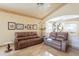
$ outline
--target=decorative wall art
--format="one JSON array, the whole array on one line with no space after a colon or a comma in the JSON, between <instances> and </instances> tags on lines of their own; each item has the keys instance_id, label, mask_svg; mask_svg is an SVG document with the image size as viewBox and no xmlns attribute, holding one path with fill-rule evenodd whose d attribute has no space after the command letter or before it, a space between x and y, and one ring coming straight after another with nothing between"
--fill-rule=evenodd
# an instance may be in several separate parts
<instances>
[{"instance_id":1,"label":"decorative wall art","mask_svg":"<svg viewBox=\"0 0 79 59\"><path fill-rule=\"evenodd\" d=\"M19 23L12 22L8 22L8 30L16 30L14 29L19 30L25 30L23 29L32 30L37 30L37 24L26 24L26 25Z\"/></svg>"},{"instance_id":2,"label":"decorative wall art","mask_svg":"<svg viewBox=\"0 0 79 59\"><path fill-rule=\"evenodd\" d=\"M15 30L16 28L16 23L14 22L8 22L8 30Z\"/></svg>"},{"instance_id":3,"label":"decorative wall art","mask_svg":"<svg viewBox=\"0 0 79 59\"><path fill-rule=\"evenodd\" d=\"M32 30L32 25L31 24L27 24L27 28L26 26L27 30Z\"/></svg>"},{"instance_id":4,"label":"decorative wall art","mask_svg":"<svg viewBox=\"0 0 79 59\"><path fill-rule=\"evenodd\" d=\"M37 30L37 24L26 24L28 25L24 27L28 29L26 30Z\"/></svg>"},{"instance_id":5,"label":"decorative wall art","mask_svg":"<svg viewBox=\"0 0 79 59\"><path fill-rule=\"evenodd\" d=\"M16 29L19 30L23 30L24 28L24 24L17 23L16 25Z\"/></svg>"},{"instance_id":6,"label":"decorative wall art","mask_svg":"<svg viewBox=\"0 0 79 59\"><path fill-rule=\"evenodd\" d=\"M61 32L63 30L63 26L62 23L55 22L52 24L53 32Z\"/></svg>"},{"instance_id":7,"label":"decorative wall art","mask_svg":"<svg viewBox=\"0 0 79 59\"><path fill-rule=\"evenodd\" d=\"M37 24L33 24L32 27L33 30L37 30Z\"/></svg>"}]
</instances>

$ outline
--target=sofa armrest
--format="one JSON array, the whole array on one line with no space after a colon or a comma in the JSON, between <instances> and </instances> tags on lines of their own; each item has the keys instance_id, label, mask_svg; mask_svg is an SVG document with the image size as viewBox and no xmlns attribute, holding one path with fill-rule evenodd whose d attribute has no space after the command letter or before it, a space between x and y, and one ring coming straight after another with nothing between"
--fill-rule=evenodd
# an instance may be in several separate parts
<instances>
[{"instance_id":1,"label":"sofa armrest","mask_svg":"<svg viewBox=\"0 0 79 59\"><path fill-rule=\"evenodd\" d=\"M14 47L16 51L18 48L18 40L16 38L14 41Z\"/></svg>"},{"instance_id":2,"label":"sofa armrest","mask_svg":"<svg viewBox=\"0 0 79 59\"><path fill-rule=\"evenodd\" d=\"M61 50L65 52L66 50L67 52L68 41L66 40L62 40L61 46L62 44L61 49Z\"/></svg>"}]
</instances>

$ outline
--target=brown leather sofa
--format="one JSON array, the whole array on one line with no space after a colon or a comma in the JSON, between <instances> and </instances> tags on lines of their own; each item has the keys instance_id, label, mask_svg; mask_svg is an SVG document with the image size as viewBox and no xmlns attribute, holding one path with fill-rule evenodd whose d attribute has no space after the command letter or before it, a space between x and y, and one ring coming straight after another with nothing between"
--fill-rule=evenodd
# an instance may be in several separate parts
<instances>
[{"instance_id":1,"label":"brown leather sofa","mask_svg":"<svg viewBox=\"0 0 79 59\"><path fill-rule=\"evenodd\" d=\"M43 40L38 36L36 32L16 32L15 35L15 39L14 44L15 50L21 49L26 47L38 44L43 42Z\"/></svg>"},{"instance_id":2,"label":"brown leather sofa","mask_svg":"<svg viewBox=\"0 0 79 59\"><path fill-rule=\"evenodd\" d=\"M49 35L49 37L44 39L44 43L50 46L60 50L65 52L66 50L67 52L68 42L68 33L66 32L51 32Z\"/></svg>"}]
</instances>

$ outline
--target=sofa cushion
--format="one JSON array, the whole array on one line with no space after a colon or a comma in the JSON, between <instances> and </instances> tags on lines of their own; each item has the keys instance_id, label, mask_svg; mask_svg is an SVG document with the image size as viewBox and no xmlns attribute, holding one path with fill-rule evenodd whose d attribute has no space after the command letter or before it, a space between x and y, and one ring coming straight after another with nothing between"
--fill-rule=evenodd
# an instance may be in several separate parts
<instances>
[{"instance_id":1,"label":"sofa cushion","mask_svg":"<svg viewBox=\"0 0 79 59\"><path fill-rule=\"evenodd\" d=\"M55 39L57 38L53 36L49 36L49 38L54 39Z\"/></svg>"},{"instance_id":2,"label":"sofa cushion","mask_svg":"<svg viewBox=\"0 0 79 59\"><path fill-rule=\"evenodd\" d=\"M22 37L16 38L18 41L25 40L37 38L40 38L37 36L29 36L25 37Z\"/></svg>"},{"instance_id":3,"label":"sofa cushion","mask_svg":"<svg viewBox=\"0 0 79 59\"><path fill-rule=\"evenodd\" d=\"M37 36L27 36L26 39L38 38L40 37Z\"/></svg>"},{"instance_id":4,"label":"sofa cushion","mask_svg":"<svg viewBox=\"0 0 79 59\"><path fill-rule=\"evenodd\" d=\"M62 37L56 37L56 40L61 40L61 41L65 39Z\"/></svg>"},{"instance_id":5,"label":"sofa cushion","mask_svg":"<svg viewBox=\"0 0 79 59\"><path fill-rule=\"evenodd\" d=\"M52 40L52 43L56 45L60 45L59 46L61 45L61 41L57 40Z\"/></svg>"},{"instance_id":6,"label":"sofa cushion","mask_svg":"<svg viewBox=\"0 0 79 59\"><path fill-rule=\"evenodd\" d=\"M17 41L26 40L27 40L27 37L20 37L15 39L19 40Z\"/></svg>"},{"instance_id":7,"label":"sofa cushion","mask_svg":"<svg viewBox=\"0 0 79 59\"><path fill-rule=\"evenodd\" d=\"M19 48L23 48L28 46L28 43L31 41L29 40L22 40L22 41L18 43Z\"/></svg>"},{"instance_id":8,"label":"sofa cushion","mask_svg":"<svg viewBox=\"0 0 79 59\"><path fill-rule=\"evenodd\" d=\"M29 36L33 36L38 34L35 32L28 32L27 36L28 35Z\"/></svg>"},{"instance_id":9,"label":"sofa cushion","mask_svg":"<svg viewBox=\"0 0 79 59\"><path fill-rule=\"evenodd\" d=\"M62 40L66 40L66 39L68 35L68 33L66 32L57 32L57 37L62 38L64 39Z\"/></svg>"},{"instance_id":10,"label":"sofa cushion","mask_svg":"<svg viewBox=\"0 0 79 59\"><path fill-rule=\"evenodd\" d=\"M21 37L32 36L38 35L37 34L37 32L16 32L15 35L17 38Z\"/></svg>"},{"instance_id":11,"label":"sofa cushion","mask_svg":"<svg viewBox=\"0 0 79 59\"><path fill-rule=\"evenodd\" d=\"M25 35L23 34L19 34L18 33L17 38L21 37L25 37Z\"/></svg>"},{"instance_id":12,"label":"sofa cushion","mask_svg":"<svg viewBox=\"0 0 79 59\"><path fill-rule=\"evenodd\" d=\"M61 41L57 40L54 40L49 38L48 37L47 42L49 42L49 45L51 43L57 45L61 46L59 45L61 45Z\"/></svg>"},{"instance_id":13,"label":"sofa cushion","mask_svg":"<svg viewBox=\"0 0 79 59\"><path fill-rule=\"evenodd\" d=\"M32 34L33 36L38 34L35 32L31 32L31 36Z\"/></svg>"},{"instance_id":14,"label":"sofa cushion","mask_svg":"<svg viewBox=\"0 0 79 59\"><path fill-rule=\"evenodd\" d=\"M48 35L51 36L56 37L56 32L52 32Z\"/></svg>"}]
</instances>

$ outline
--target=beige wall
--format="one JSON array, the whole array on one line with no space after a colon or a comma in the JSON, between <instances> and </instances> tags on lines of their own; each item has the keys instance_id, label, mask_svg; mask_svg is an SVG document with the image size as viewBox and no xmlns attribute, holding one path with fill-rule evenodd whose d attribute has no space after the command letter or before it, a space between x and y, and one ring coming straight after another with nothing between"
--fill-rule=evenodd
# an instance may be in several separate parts
<instances>
[{"instance_id":1,"label":"beige wall","mask_svg":"<svg viewBox=\"0 0 79 59\"><path fill-rule=\"evenodd\" d=\"M37 31L40 36L41 34L40 28L41 26L41 22L40 24L41 20L39 19L37 19L29 17L22 16L9 13L1 11L0 12L0 45L3 45L8 43L9 42L13 43L13 42L15 38L14 34L15 32L24 31ZM37 24L38 25L38 29L36 30L26 30L28 29L20 30L8 30L8 22L14 22L23 24L27 25L25 24Z\"/></svg>"}]
</instances>

